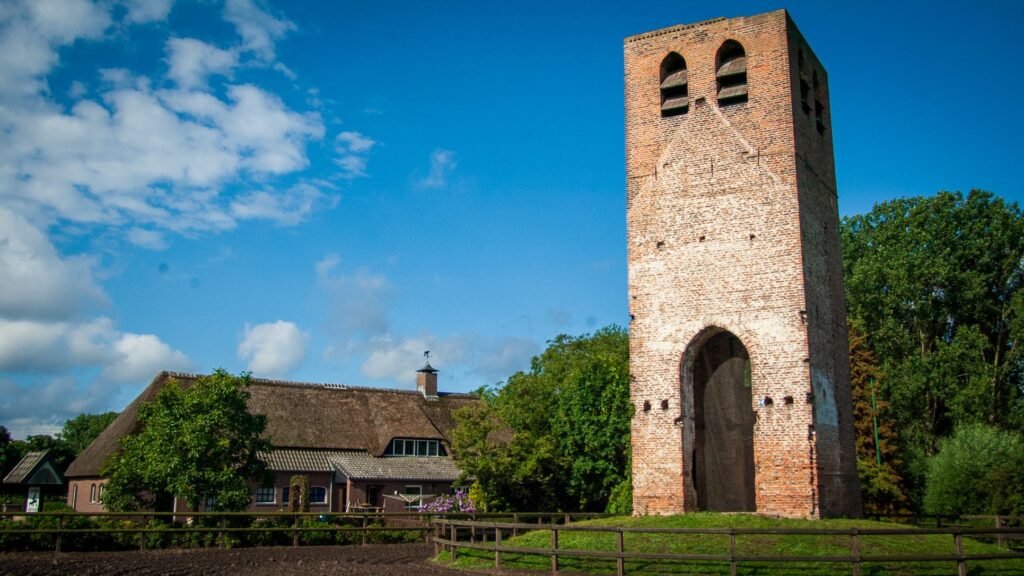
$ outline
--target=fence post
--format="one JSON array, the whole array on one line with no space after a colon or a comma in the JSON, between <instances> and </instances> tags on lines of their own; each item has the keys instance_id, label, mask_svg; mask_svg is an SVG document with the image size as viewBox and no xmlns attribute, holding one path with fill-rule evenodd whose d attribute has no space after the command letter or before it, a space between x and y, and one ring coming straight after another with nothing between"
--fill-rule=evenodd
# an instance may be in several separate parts
<instances>
[{"instance_id":1,"label":"fence post","mask_svg":"<svg viewBox=\"0 0 1024 576\"><path fill-rule=\"evenodd\" d=\"M1002 532L998 532L996 536L997 536L997 546L1001 548L1006 548L1006 543L1005 536ZM1002 525L1001 516L997 514L995 517L995 527L1000 530L1003 526Z\"/></svg>"},{"instance_id":2,"label":"fence post","mask_svg":"<svg viewBox=\"0 0 1024 576\"><path fill-rule=\"evenodd\" d=\"M298 513L294 516L293 525L293 547L299 547L299 534L300 516Z\"/></svg>"},{"instance_id":3,"label":"fence post","mask_svg":"<svg viewBox=\"0 0 1024 576\"><path fill-rule=\"evenodd\" d=\"M861 576L861 557L859 547L858 529L852 527L851 532L851 542L850 540L851 555L853 558L853 570L854 576Z\"/></svg>"},{"instance_id":4,"label":"fence post","mask_svg":"<svg viewBox=\"0 0 1024 576\"><path fill-rule=\"evenodd\" d=\"M557 574L558 570L558 556L557 552L558 548L558 530L557 525L552 525L551 530L551 574Z\"/></svg>"},{"instance_id":5,"label":"fence post","mask_svg":"<svg viewBox=\"0 0 1024 576\"><path fill-rule=\"evenodd\" d=\"M962 534L958 531L954 532L954 537L955 551L957 558L957 562L958 576L967 576L966 560L964 558L964 554Z\"/></svg>"},{"instance_id":6,"label":"fence post","mask_svg":"<svg viewBox=\"0 0 1024 576\"><path fill-rule=\"evenodd\" d=\"M145 541L146 539L146 530L148 527L148 516L144 514L142 518L141 529L139 535L139 550L144 552L146 545Z\"/></svg>"},{"instance_id":7,"label":"fence post","mask_svg":"<svg viewBox=\"0 0 1024 576\"><path fill-rule=\"evenodd\" d=\"M471 537L470 541L475 544L476 542L476 528L475 524L470 526Z\"/></svg>"},{"instance_id":8,"label":"fence post","mask_svg":"<svg viewBox=\"0 0 1024 576\"><path fill-rule=\"evenodd\" d=\"M457 541L458 529L457 525L453 523L449 526L450 536L450 559L453 563L457 558Z\"/></svg>"},{"instance_id":9,"label":"fence post","mask_svg":"<svg viewBox=\"0 0 1024 576\"><path fill-rule=\"evenodd\" d=\"M64 525L64 517L61 513L58 517L58 527L55 542L55 553L61 553L62 536L62 532Z\"/></svg>"},{"instance_id":10,"label":"fence post","mask_svg":"<svg viewBox=\"0 0 1024 576\"><path fill-rule=\"evenodd\" d=\"M730 565L730 576L736 576L737 574L736 547L736 537L734 529L730 527L729 532L730 541L729 545Z\"/></svg>"},{"instance_id":11,"label":"fence post","mask_svg":"<svg viewBox=\"0 0 1024 576\"><path fill-rule=\"evenodd\" d=\"M220 548L224 549L227 547L226 544L225 531L224 531L226 524L226 518L222 516L218 522L218 536Z\"/></svg>"},{"instance_id":12,"label":"fence post","mask_svg":"<svg viewBox=\"0 0 1024 576\"><path fill-rule=\"evenodd\" d=\"M616 532L616 545L617 557L616 561L617 565L617 576L624 576L625 571L624 568L624 534L621 528L618 528Z\"/></svg>"},{"instance_id":13,"label":"fence post","mask_svg":"<svg viewBox=\"0 0 1024 576\"><path fill-rule=\"evenodd\" d=\"M516 526L513 529L513 537L517 537L518 535L518 526L519 520L518 513L513 513L513 522Z\"/></svg>"},{"instance_id":14,"label":"fence post","mask_svg":"<svg viewBox=\"0 0 1024 576\"><path fill-rule=\"evenodd\" d=\"M368 517L365 513L362 517L362 534L361 545L366 547L367 543L367 535Z\"/></svg>"},{"instance_id":15,"label":"fence post","mask_svg":"<svg viewBox=\"0 0 1024 576\"><path fill-rule=\"evenodd\" d=\"M501 553L500 549L502 541L502 535L501 528L495 528L495 568L500 570L501 566Z\"/></svg>"}]
</instances>

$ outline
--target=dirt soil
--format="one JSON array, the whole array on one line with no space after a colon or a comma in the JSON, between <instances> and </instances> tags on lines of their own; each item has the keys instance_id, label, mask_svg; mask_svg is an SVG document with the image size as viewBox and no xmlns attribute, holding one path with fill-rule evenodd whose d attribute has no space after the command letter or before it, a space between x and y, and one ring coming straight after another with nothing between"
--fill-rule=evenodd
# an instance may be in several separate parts
<instances>
[{"instance_id":1,"label":"dirt soil","mask_svg":"<svg viewBox=\"0 0 1024 576\"><path fill-rule=\"evenodd\" d=\"M226 576L245 575L268 576L313 575L353 575L438 576L480 574L486 573L449 569L430 561L432 545L420 543L359 546L264 547L226 550L218 549L184 549L114 552L76 552L59 554L51 552L0 553L0 576L90 576L166 575L183 576Z\"/></svg>"}]
</instances>

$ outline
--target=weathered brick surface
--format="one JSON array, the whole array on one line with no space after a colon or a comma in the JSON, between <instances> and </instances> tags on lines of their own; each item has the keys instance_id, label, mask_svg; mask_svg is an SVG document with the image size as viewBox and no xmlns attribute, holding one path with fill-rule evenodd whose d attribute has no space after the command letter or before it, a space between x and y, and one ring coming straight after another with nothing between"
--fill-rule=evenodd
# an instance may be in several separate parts
<instances>
[{"instance_id":1,"label":"weathered brick surface","mask_svg":"<svg viewBox=\"0 0 1024 576\"><path fill-rule=\"evenodd\" d=\"M784 10L771 13L678 26L625 39L627 198L632 399L637 410L632 423L634 506L636 514L678 513L698 509L687 462L693 447L693 356L707 338L724 329L739 337L750 355L753 408L758 413L753 435L757 512L794 517L860 514L860 500L854 460L852 413L827 74ZM746 103L718 106L715 71L718 48L728 39L738 41L747 53L749 98ZM687 114L662 118L659 87L661 62L673 50L686 59L690 105ZM808 111L801 105L799 53L808 86L817 74L823 131L816 126L813 86ZM775 400L771 406L757 407L766 396Z\"/></svg>"}]
</instances>

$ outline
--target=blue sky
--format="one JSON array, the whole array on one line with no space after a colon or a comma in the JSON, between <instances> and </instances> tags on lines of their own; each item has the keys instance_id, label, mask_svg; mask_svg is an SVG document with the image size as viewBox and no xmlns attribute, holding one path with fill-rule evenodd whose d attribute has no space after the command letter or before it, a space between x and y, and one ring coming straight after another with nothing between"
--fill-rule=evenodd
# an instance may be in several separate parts
<instances>
[{"instance_id":1,"label":"blue sky","mask_svg":"<svg viewBox=\"0 0 1024 576\"><path fill-rule=\"evenodd\" d=\"M626 36L676 24L787 8L829 72L841 213L854 215L890 197L983 187L1018 203L1022 200L1018 137L1024 124L1018 96L1024 88L1014 60L1022 51L1023 2L715 2L264 2L252 0L66 0L53 2L0 0L0 421L16 435L51 432L80 411L120 410L161 369L207 372L217 367L292 380L410 388L424 349L431 349L443 391L466 391L507 378L558 333L580 334L628 320L626 297L622 41Z\"/></svg>"}]
</instances>

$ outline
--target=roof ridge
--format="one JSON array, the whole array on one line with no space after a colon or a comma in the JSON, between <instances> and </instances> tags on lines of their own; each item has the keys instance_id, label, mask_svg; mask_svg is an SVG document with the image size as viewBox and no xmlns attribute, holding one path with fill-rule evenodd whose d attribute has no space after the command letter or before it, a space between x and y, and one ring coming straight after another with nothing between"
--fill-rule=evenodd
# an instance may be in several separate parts
<instances>
[{"instance_id":1,"label":"roof ridge","mask_svg":"<svg viewBox=\"0 0 1024 576\"><path fill-rule=\"evenodd\" d=\"M359 391L394 393L413 395L422 395L418 390L409 390L397 388L379 387L360 385L323 382L305 382L277 379L250 377L250 382L254 384L276 386L318 388L331 390L348 391L352 390ZM160 373L169 377L176 377L192 379L197 379L209 376L209 374L203 374L173 371L164 371ZM470 393L448 392L438 392L439 397L456 397L476 398L477 396Z\"/></svg>"}]
</instances>

